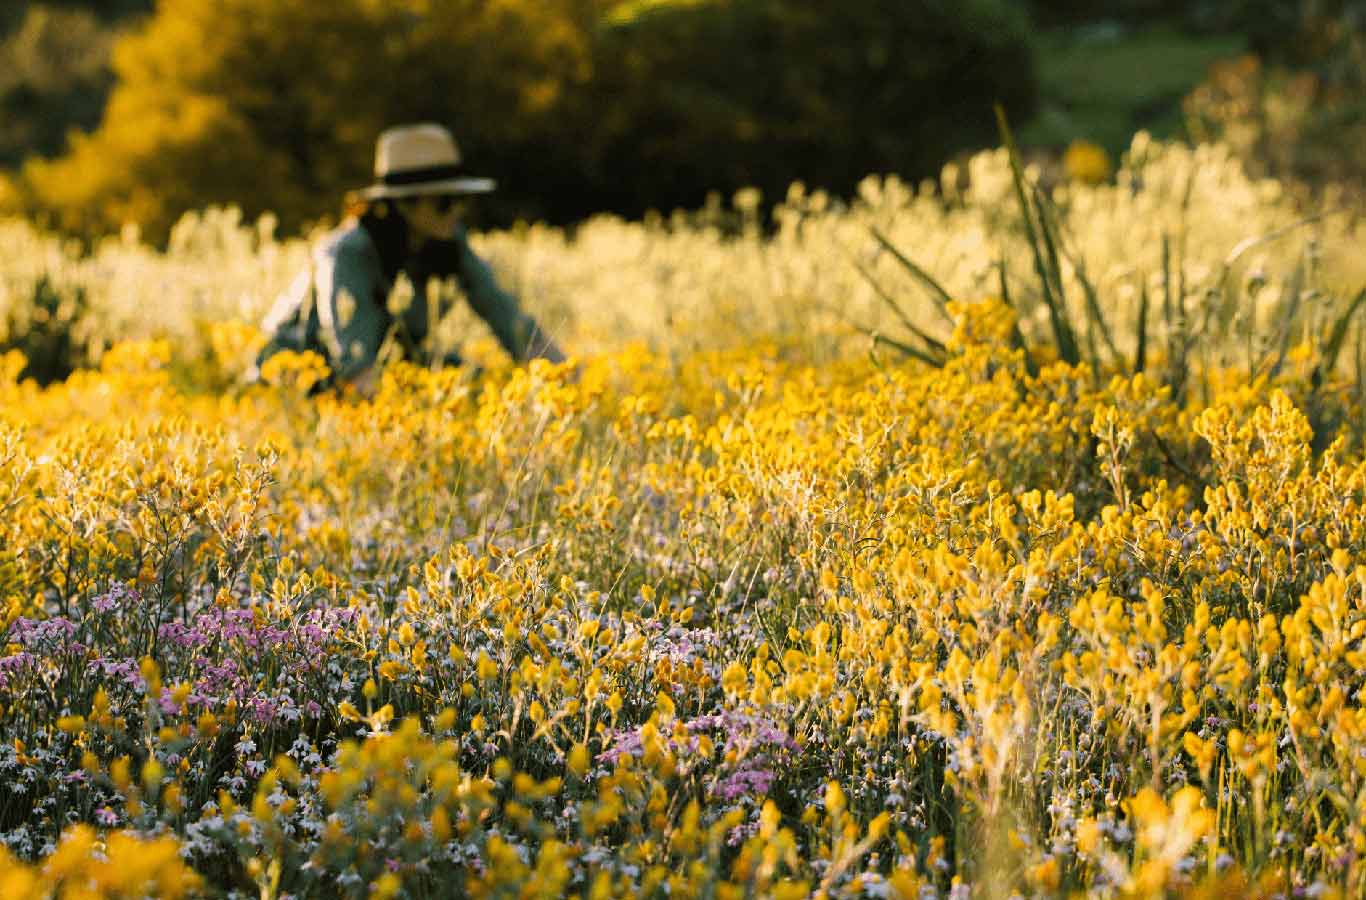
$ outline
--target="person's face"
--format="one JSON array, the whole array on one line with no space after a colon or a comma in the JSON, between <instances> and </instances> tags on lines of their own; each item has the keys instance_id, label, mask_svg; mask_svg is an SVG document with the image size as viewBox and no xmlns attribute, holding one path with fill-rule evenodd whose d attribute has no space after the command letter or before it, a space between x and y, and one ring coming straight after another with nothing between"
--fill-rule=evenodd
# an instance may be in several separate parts
<instances>
[{"instance_id":1,"label":"person's face","mask_svg":"<svg viewBox=\"0 0 1366 900\"><path fill-rule=\"evenodd\" d=\"M460 205L458 197L453 195L424 195L404 200L400 204L400 209L408 223L409 227L416 236L423 239L443 240L452 237L460 217Z\"/></svg>"}]
</instances>

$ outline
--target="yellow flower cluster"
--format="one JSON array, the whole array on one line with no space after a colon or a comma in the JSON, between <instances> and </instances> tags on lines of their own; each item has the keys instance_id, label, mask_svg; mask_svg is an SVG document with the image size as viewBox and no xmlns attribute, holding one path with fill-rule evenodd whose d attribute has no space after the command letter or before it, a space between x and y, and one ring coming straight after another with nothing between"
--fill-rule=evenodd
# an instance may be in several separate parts
<instances>
[{"instance_id":1,"label":"yellow flower cluster","mask_svg":"<svg viewBox=\"0 0 1366 900\"><path fill-rule=\"evenodd\" d=\"M905 325L884 299L889 293L913 320L942 340L948 327L905 270L869 233L875 227L956 297L1000 294L1002 266L1012 297L1033 292L1034 259L1021 228L1007 154L1000 150L979 153L920 187L893 177L869 177L849 204L797 185L778 202L770 233L723 218L682 214L638 223L600 216L569 230L542 225L472 236L473 246L561 343L583 353L619 350L627 341L644 340L673 354L772 339L799 341L820 359L861 347L863 331L904 337ZM1086 279L1103 303L1115 343L1131 350L1145 291L1149 341L1158 339L1164 304L1202 303L1208 290L1245 290L1244 302L1222 309L1205 334L1219 362L1244 361L1250 343L1274 338L1292 323L1316 325L1323 295L1355 290L1366 278L1361 248L1366 222L1338 213L1309 223L1281 185L1248 177L1229 148L1160 143L1140 132L1114 168L1101 149L1080 142L1067 155L1070 178L1051 193L1063 235L1063 292L1074 318L1082 318ZM21 221L0 219L0 343L32 327L36 284L60 299L61 314L74 320L70 338L97 358L121 340L170 337L180 366L194 369L198 383L228 384L249 367L254 352L250 332L226 322L259 322L275 298L308 263L308 241L275 238L272 217L248 224L235 209L189 213L173 230L166 253L142 245L133 232L101 242L88 254ZM437 339L473 361L489 357L487 329L458 301L437 330ZM1044 303L1021 304L1025 335L1042 339L1050 329ZM1229 283L1218 280L1236 250ZM752 198L740 195L737 209L753 209Z\"/></svg>"},{"instance_id":2,"label":"yellow flower cluster","mask_svg":"<svg viewBox=\"0 0 1366 900\"><path fill-rule=\"evenodd\" d=\"M637 347L570 367L494 368L482 379L394 366L371 401L306 393L317 359L281 356L274 386L206 396L176 388L161 344L116 346L101 368L42 391L9 375L0 386L0 587L7 629L0 665L0 769L33 787L2 795L0 836L49 868L5 864L17 886L73 865L59 890L173 892L197 887L176 853L215 884L252 884L252 893L414 897L453 885L469 895L944 896L958 885L1062 896L1075 889L1143 898L1179 891L1271 892L1298 885L1354 896L1366 885L1366 719L1359 697L1366 684L1366 464L1341 440L1316 458L1300 407L1310 363L1289 364L1274 383L1210 375L1228 387L1202 406L1148 380L1047 363L1031 375L1003 303L954 303L955 330L944 369L859 358L813 366L772 345L667 360ZM160 837L148 843L79 826L55 844L61 816Z\"/></svg>"},{"instance_id":3,"label":"yellow flower cluster","mask_svg":"<svg viewBox=\"0 0 1366 900\"><path fill-rule=\"evenodd\" d=\"M1080 182L1093 185L1105 182L1112 174L1113 166L1108 154L1103 148L1089 141L1077 140L1069 145L1063 157L1063 167L1068 177Z\"/></svg>"},{"instance_id":4,"label":"yellow flower cluster","mask_svg":"<svg viewBox=\"0 0 1366 900\"><path fill-rule=\"evenodd\" d=\"M199 894L205 884L179 857L177 840L165 837L147 840L122 832L114 832L101 839L90 826L79 825L65 832L55 850L38 866L30 866L16 860L7 850L0 848L0 895L10 900L131 900L151 896L170 900Z\"/></svg>"},{"instance_id":5,"label":"yellow flower cluster","mask_svg":"<svg viewBox=\"0 0 1366 900\"><path fill-rule=\"evenodd\" d=\"M1366 482L1363 395L1342 382L1347 331L1326 342L1318 297L1361 279L1360 226L1334 217L1315 222L1305 256L1286 237L1305 225L1276 185L1247 180L1220 149L1159 146L1140 136L1113 179L1059 185L1047 210L1065 225L1050 275L1083 345L1122 347L1075 365L1045 339L1053 311L1021 283L1033 260L1018 231L1006 156L987 152L944 178L941 197L872 179L849 206L795 188L767 236L702 220L585 223L574 235L539 227L476 238L549 327L592 355L574 365L490 363L481 373L388 366L371 398L314 389L328 373L311 353L273 356L255 386L235 382L263 338L246 324L307 252L219 211L185 221L161 256L126 236L82 257L20 223L0 223L20 260L0 263L0 317L20 328L33 283L90 304L70 335L90 345L99 365L44 389L22 379L23 355L0 356L0 847L3 896L552 897L1362 896L1366 889ZM955 297L1010 296L892 308L915 278L886 246L906 247ZM920 365L865 340L919 328L943 366ZM1105 299L1113 334L1083 308L1092 289Z\"/></svg>"}]
</instances>

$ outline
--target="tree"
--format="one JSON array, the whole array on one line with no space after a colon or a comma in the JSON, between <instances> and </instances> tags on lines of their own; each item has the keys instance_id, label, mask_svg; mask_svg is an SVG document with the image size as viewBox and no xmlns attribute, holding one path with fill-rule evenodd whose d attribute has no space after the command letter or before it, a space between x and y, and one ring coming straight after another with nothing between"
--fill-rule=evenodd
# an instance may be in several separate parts
<instances>
[{"instance_id":1,"label":"tree","mask_svg":"<svg viewBox=\"0 0 1366 900\"><path fill-rule=\"evenodd\" d=\"M453 126L472 165L498 177L507 169L501 155L526 156L525 145L540 138L562 88L587 75L586 21L592 22L592 0L331 0L327 3L295 3L282 0L163 0L147 28L118 42L112 62L118 81L99 129L75 139L66 158L26 163L16 188L22 203L49 216L60 228L89 233L135 220L153 237L162 237L182 210L211 203L239 203L249 215L274 210L287 230L335 209L342 191L368 183L375 135L395 122L431 119Z\"/></svg>"},{"instance_id":2,"label":"tree","mask_svg":"<svg viewBox=\"0 0 1366 900\"><path fill-rule=\"evenodd\" d=\"M1037 89L1024 18L1011 5L991 0L642 0L618 4L600 29L599 72L594 85L601 119L592 139L594 170L614 208L635 212L650 206L697 205L708 191L757 186L779 198L796 179L847 194L869 172L899 173L912 178L934 174L956 152L995 141L993 103L1002 102L1014 119L1031 111Z\"/></svg>"},{"instance_id":3,"label":"tree","mask_svg":"<svg viewBox=\"0 0 1366 900\"><path fill-rule=\"evenodd\" d=\"M726 192L754 184L779 197L793 180L846 192L870 171L894 172L913 177L931 174L954 152L994 140L991 105L1000 100L1017 119L1032 105L1035 79L1023 21L1007 0L458 0L163 0L144 29L119 41L112 57L117 84L98 130L74 139L61 160L31 160L1 197L65 230L94 234L135 220L156 240L185 209L236 202L249 216L274 210L286 232L335 210L342 192L368 183L375 136L397 122L435 120L453 127L472 169L499 179L502 189L482 205L496 223L522 217L568 221L604 209L627 213L699 203L710 189Z\"/></svg>"},{"instance_id":4,"label":"tree","mask_svg":"<svg viewBox=\"0 0 1366 900\"><path fill-rule=\"evenodd\" d=\"M32 5L12 32L0 39L0 120L6 124L0 131L0 165L14 165L30 154L54 156L63 150L69 128L90 128L98 124L104 100L113 79L108 64L113 33L87 12Z\"/></svg>"}]
</instances>

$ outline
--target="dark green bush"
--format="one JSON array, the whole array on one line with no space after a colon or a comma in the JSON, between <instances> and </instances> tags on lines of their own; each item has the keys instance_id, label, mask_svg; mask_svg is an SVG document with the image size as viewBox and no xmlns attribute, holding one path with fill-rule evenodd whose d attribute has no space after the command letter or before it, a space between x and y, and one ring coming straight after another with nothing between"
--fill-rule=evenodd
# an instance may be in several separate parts
<instances>
[{"instance_id":1,"label":"dark green bush","mask_svg":"<svg viewBox=\"0 0 1366 900\"><path fill-rule=\"evenodd\" d=\"M795 180L845 193L870 172L927 177L958 151L994 142L993 103L1002 103L1014 119L1024 119L1035 101L1035 78L1025 19L1013 0L548 0L482 4L453 0L339 0L305 5L289 0L162 0L143 30L122 40L113 59L118 81L97 131L77 138L61 160L26 162L13 192L21 211L71 232L97 235L134 220L155 240L187 209L233 202L252 215L275 210L287 232L335 211L342 193L368 180L374 138L385 126L415 118L448 123L457 132L471 167L500 180L501 190L485 202L486 225L505 224L518 217L569 221L603 210L630 213L701 205L707 193L756 185L774 200Z\"/></svg>"},{"instance_id":2,"label":"dark green bush","mask_svg":"<svg viewBox=\"0 0 1366 900\"><path fill-rule=\"evenodd\" d=\"M1346 81L1361 82L1366 53L1366 0L1227 0L1222 7L1227 25L1248 35L1250 49L1270 62L1292 66L1313 66L1320 76L1331 82Z\"/></svg>"},{"instance_id":3,"label":"dark green bush","mask_svg":"<svg viewBox=\"0 0 1366 900\"><path fill-rule=\"evenodd\" d=\"M1195 139L1225 141L1237 151L1250 171L1260 176L1274 177L1311 191L1332 184L1346 189L1358 201L1366 192L1366 0L1231 0L1226 11L1249 33L1249 46L1257 52L1212 66L1206 79L1184 101L1187 130Z\"/></svg>"},{"instance_id":4,"label":"dark green bush","mask_svg":"<svg viewBox=\"0 0 1366 900\"><path fill-rule=\"evenodd\" d=\"M87 301L83 288L63 289L44 276L34 284L31 302L17 304L0 323L0 355L16 349L24 354L28 364L19 377L30 378L43 385L64 379L78 368L88 367L91 362L89 349L76 333L77 326L87 315Z\"/></svg>"},{"instance_id":5,"label":"dark green bush","mask_svg":"<svg viewBox=\"0 0 1366 900\"><path fill-rule=\"evenodd\" d=\"M113 77L108 65L112 33L89 12L33 6L11 32L0 38L0 122L0 165L14 166L28 155L55 155L63 150L68 129L79 128L89 129L97 125Z\"/></svg>"},{"instance_id":6,"label":"dark green bush","mask_svg":"<svg viewBox=\"0 0 1366 900\"><path fill-rule=\"evenodd\" d=\"M1028 0L1027 7L1036 24L1050 27L1111 21L1150 25L1154 18L1184 20L1190 23L1199 23L1220 15L1219 9L1227 6L1231 0L1132 0Z\"/></svg>"},{"instance_id":7,"label":"dark green bush","mask_svg":"<svg viewBox=\"0 0 1366 900\"><path fill-rule=\"evenodd\" d=\"M796 179L845 193L870 172L894 172L913 178L933 174L955 152L994 141L993 103L1003 103L1013 118L1023 118L1034 106L1036 85L1025 20L1014 4L989 0L713 0L623 5L605 21L599 36L596 123L589 129L590 171L611 206L633 214L647 207L697 206L709 190L729 191L752 184L777 197Z\"/></svg>"}]
</instances>

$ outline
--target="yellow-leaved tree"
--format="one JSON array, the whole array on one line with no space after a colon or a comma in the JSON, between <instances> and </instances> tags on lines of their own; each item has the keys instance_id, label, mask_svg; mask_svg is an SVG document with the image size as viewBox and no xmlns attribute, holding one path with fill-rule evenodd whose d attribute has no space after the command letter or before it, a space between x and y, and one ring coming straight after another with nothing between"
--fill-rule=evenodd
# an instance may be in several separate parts
<instances>
[{"instance_id":1,"label":"yellow-leaved tree","mask_svg":"<svg viewBox=\"0 0 1366 900\"><path fill-rule=\"evenodd\" d=\"M701 204L708 192L755 186L779 200L794 180L848 194L868 173L932 176L953 153L995 141L992 105L1000 101L1015 119L1027 114L1034 100L1033 69L1023 16L1006 0L574 0L163 0L143 30L118 42L113 56L117 84L99 129L73 137L68 155L55 161L29 160L9 187L0 183L0 202L70 233L98 234L134 221L158 241L182 212L211 204L238 204L248 216L274 210L286 232L336 210L341 193L368 182L373 143L382 128L405 121L437 120L454 129L472 170L499 179L500 190L480 204L493 222L518 218L570 221L604 209L627 214Z\"/></svg>"},{"instance_id":2,"label":"yellow-leaved tree","mask_svg":"<svg viewBox=\"0 0 1366 900\"><path fill-rule=\"evenodd\" d=\"M162 0L147 26L116 45L113 64L118 82L99 128L89 135L73 134L69 153L59 160L29 160L11 186L9 199L64 230L89 234L137 221L152 239L161 238L182 211L211 203L236 203L249 215L274 210L287 230L335 210L342 191L368 183L373 143L380 129L402 121L437 120L453 127L471 164L496 177L517 167L509 164L543 145L560 92L589 75L587 38L600 6L596 0L333 0L325 3L297 3L290 0Z\"/></svg>"}]
</instances>

